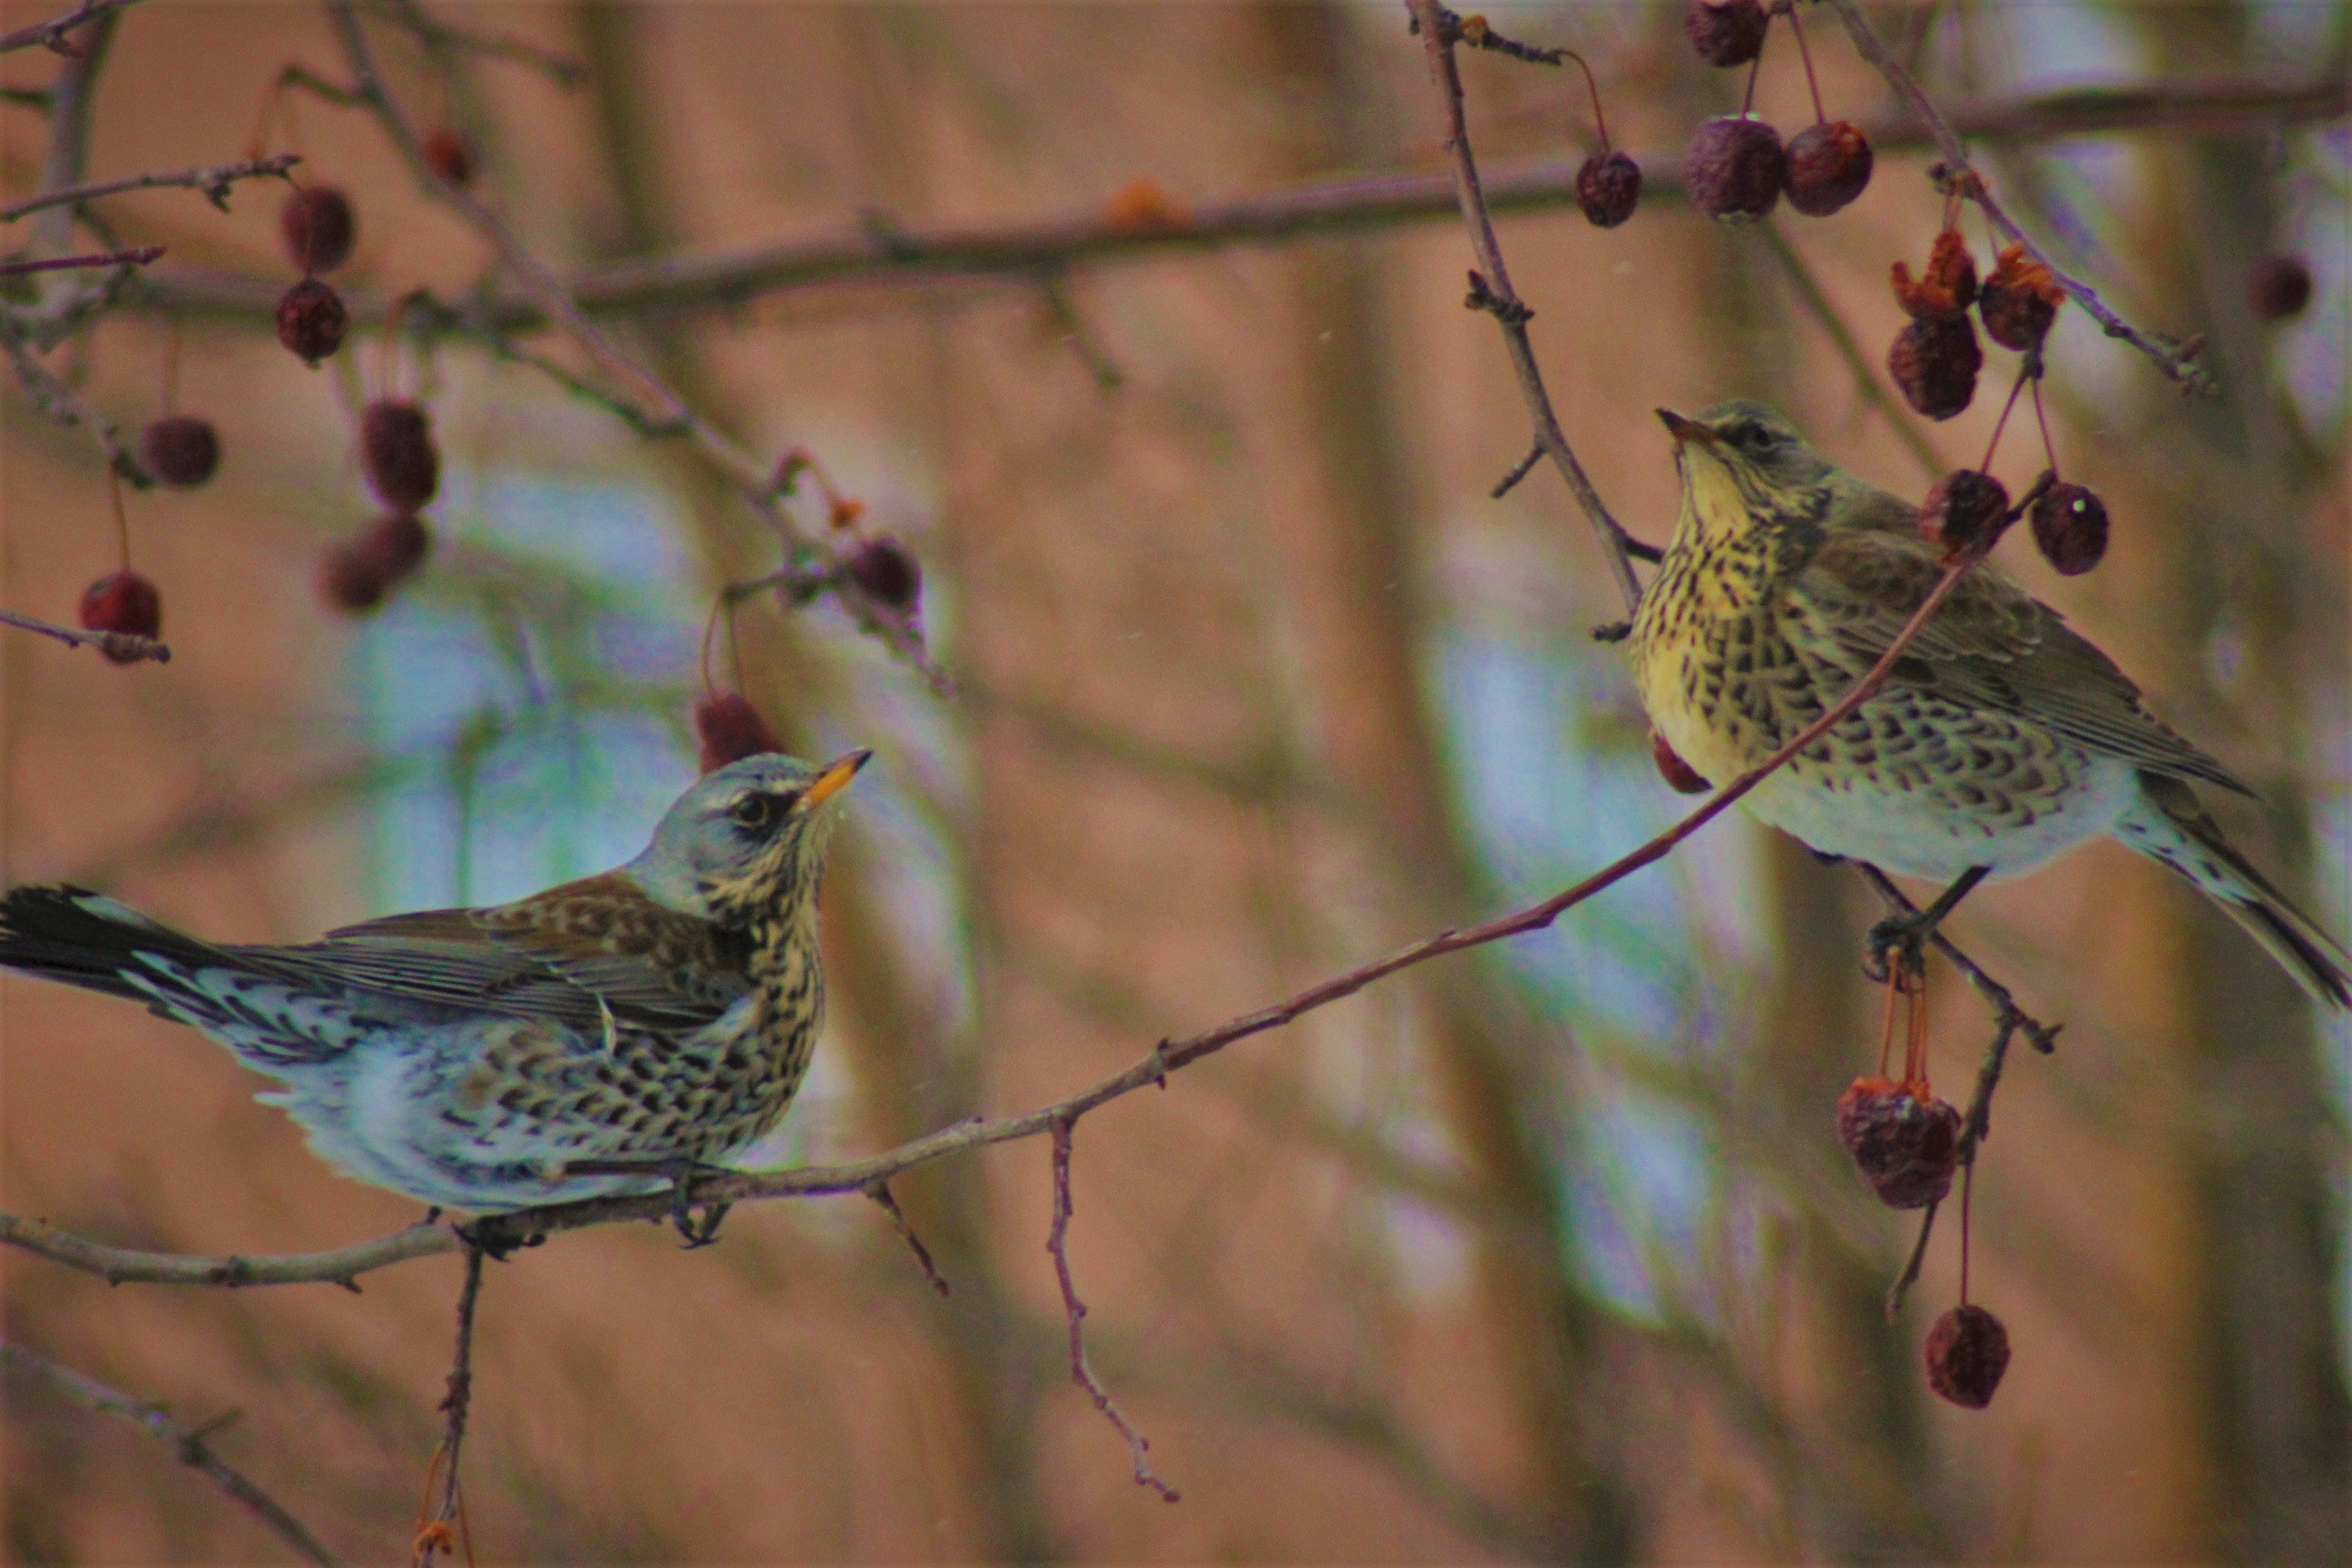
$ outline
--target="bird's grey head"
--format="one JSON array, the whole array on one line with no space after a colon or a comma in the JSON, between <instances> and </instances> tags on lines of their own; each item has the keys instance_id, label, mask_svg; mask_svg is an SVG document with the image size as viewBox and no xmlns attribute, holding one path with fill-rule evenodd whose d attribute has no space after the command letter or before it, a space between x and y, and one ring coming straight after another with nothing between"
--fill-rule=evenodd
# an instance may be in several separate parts
<instances>
[{"instance_id":1,"label":"bird's grey head","mask_svg":"<svg viewBox=\"0 0 2352 1568\"><path fill-rule=\"evenodd\" d=\"M652 899L667 907L730 925L750 925L763 913L810 897L816 889L838 810L837 798L872 753L860 749L820 768L782 753L761 753L714 770L688 789L666 813L648 847L626 867Z\"/></svg>"},{"instance_id":2,"label":"bird's grey head","mask_svg":"<svg viewBox=\"0 0 2352 1568\"><path fill-rule=\"evenodd\" d=\"M1738 533L1777 522L1818 521L1837 468L1813 449L1784 415L1761 402L1734 398L1711 405L1694 418L1663 409L1657 411L1675 440L1685 496L1685 525L1696 523L1707 532Z\"/></svg>"}]
</instances>

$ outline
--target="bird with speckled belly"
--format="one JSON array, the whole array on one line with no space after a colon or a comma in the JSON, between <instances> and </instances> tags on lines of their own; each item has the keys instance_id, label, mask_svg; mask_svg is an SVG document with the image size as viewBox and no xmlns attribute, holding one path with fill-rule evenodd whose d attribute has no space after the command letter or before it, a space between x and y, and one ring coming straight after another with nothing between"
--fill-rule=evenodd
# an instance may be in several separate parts
<instances>
[{"instance_id":1,"label":"bird with speckled belly","mask_svg":"<svg viewBox=\"0 0 2352 1568\"><path fill-rule=\"evenodd\" d=\"M861 750L820 769L780 753L757 754L706 774L668 808L646 850L621 868L500 906L403 913L333 931L316 942L281 946L214 944L167 928L110 898L65 886L20 886L0 900L0 966L144 1003L154 1013L200 1030L281 1087L261 1097L286 1109L321 1156L352 1176L435 1205L487 1214L677 1184L737 1156L779 1123L808 1068L824 1006L815 905L839 795L869 756Z\"/></svg>"},{"instance_id":2,"label":"bird with speckled belly","mask_svg":"<svg viewBox=\"0 0 2352 1568\"><path fill-rule=\"evenodd\" d=\"M2053 611L1983 563L1970 569L1906 649L1879 691L1744 797L1748 811L1822 853L1949 885L1916 921L1886 922L1873 934L1874 950L1918 942L1983 877L2024 871L2095 837L2111 837L2185 875L2323 1004L2352 1007L2352 956L2231 847L2196 796L2199 783L2251 794L2232 774L2149 713L2132 680ZM1638 689L1657 733L1706 778L1724 783L1756 766L1833 704L1876 662L1943 574L1942 551L1918 535L1916 508L1829 463L1774 409L1737 399L1688 417L1661 410L1675 445L1683 493L1677 526L1626 637Z\"/></svg>"}]
</instances>

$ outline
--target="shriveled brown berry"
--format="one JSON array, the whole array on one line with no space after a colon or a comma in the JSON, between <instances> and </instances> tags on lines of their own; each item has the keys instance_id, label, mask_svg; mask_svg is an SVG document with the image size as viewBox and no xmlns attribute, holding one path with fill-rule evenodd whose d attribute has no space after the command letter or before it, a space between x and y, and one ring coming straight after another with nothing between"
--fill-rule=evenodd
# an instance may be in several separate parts
<instances>
[{"instance_id":1,"label":"shriveled brown berry","mask_svg":"<svg viewBox=\"0 0 2352 1568\"><path fill-rule=\"evenodd\" d=\"M706 693L694 703L693 721L698 739L700 769L705 773L751 756L782 751L781 742L750 700L739 692Z\"/></svg>"},{"instance_id":2,"label":"shriveled brown berry","mask_svg":"<svg viewBox=\"0 0 2352 1568\"><path fill-rule=\"evenodd\" d=\"M1874 161L1872 146L1861 128L1849 121L1817 123L1798 133L1787 145L1786 195L1792 207L1809 216L1827 216L1843 208L1860 195L1870 181Z\"/></svg>"},{"instance_id":3,"label":"shriveled brown berry","mask_svg":"<svg viewBox=\"0 0 2352 1568\"><path fill-rule=\"evenodd\" d=\"M1977 306L1988 336L2002 346L2022 353L2041 345L2066 296L2049 268L2028 256L2022 244L2012 244L2000 250L1994 268L1982 282Z\"/></svg>"},{"instance_id":4,"label":"shriveled brown berry","mask_svg":"<svg viewBox=\"0 0 2352 1568\"><path fill-rule=\"evenodd\" d=\"M2000 528L2011 503L2005 488L1999 479L1979 469L1952 470L1930 488L1918 513L1917 525L1923 537L1956 552L1988 542L1987 534Z\"/></svg>"},{"instance_id":5,"label":"shriveled brown berry","mask_svg":"<svg viewBox=\"0 0 2352 1568\"><path fill-rule=\"evenodd\" d=\"M280 229L286 247L295 264L310 275L333 270L348 259L356 240L356 224L351 201L340 188L326 184L299 186L289 195L280 213Z\"/></svg>"},{"instance_id":6,"label":"shriveled brown berry","mask_svg":"<svg viewBox=\"0 0 2352 1568\"><path fill-rule=\"evenodd\" d=\"M87 630L129 634L149 638L159 637L161 623L160 594L154 584L142 574L126 569L113 573L93 582L85 591L79 606L79 624ZM140 662L138 656L123 654L100 644L100 653L110 662L127 664Z\"/></svg>"},{"instance_id":7,"label":"shriveled brown berry","mask_svg":"<svg viewBox=\"0 0 2352 1568\"><path fill-rule=\"evenodd\" d=\"M420 150L426 163L444 180L455 186L463 187L470 184L474 172L474 159L470 145L463 134L453 129L445 127L433 131L422 138Z\"/></svg>"},{"instance_id":8,"label":"shriveled brown berry","mask_svg":"<svg viewBox=\"0 0 2352 1568\"><path fill-rule=\"evenodd\" d=\"M1937 420L1949 419L1965 410L1971 403L1983 356L1971 320L1963 313L1917 318L1908 322L1889 351L1888 371L1910 406L1924 416Z\"/></svg>"},{"instance_id":9,"label":"shriveled brown berry","mask_svg":"<svg viewBox=\"0 0 2352 1568\"><path fill-rule=\"evenodd\" d=\"M1923 1208L1940 1201L1949 1190L1957 1168L1961 1121L1958 1111L1945 1101L1926 1097L1925 1087L1880 1078L1857 1079L1841 1097L1837 1108L1838 1137L1881 1202L1897 1210Z\"/></svg>"},{"instance_id":10,"label":"shriveled brown berry","mask_svg":"<svg viewBox=\"0 0 2352 1568\"><path fill-rule=\"evenodd\" d=\"M1993 1313L1969 1303L1947 1311L1931 1326L1923 1349L1928 1386L1942 1398L1969 1409L1983 1409L1990 1405L2010 1363L2011 1352L2005 1327Z\"/></svg>"},{"instance_id":11,"label":"shriveled brown berry","mask_svg":"<svg viewBox=\"0 0 2352 1568\"><path fill-rule=\"evenodd\" d=\"M2307 264L2299 255L2284 254L2266 257L2251 267L2246 281L2249 306L2257 319L2274 321L2294 318L2305 309L2313 296L2314 281Z\"/></svg>"},{"instance_id":12,"label":"shriveled brown berry","mask_svg":"<svg viewBox=\"0 0 2352 1568\"><path fill-rule=\"evenodd\" d=\"M356 535L331 549L320 562L320 588L331 604L352 614L364 613L378 606L398 583L414 574L428 555L432 541L427 524L411 513L401 513L383 518Z\"/></svg>"},{"instance_id":13,"label":"shriveled brown berry","mask_svg":"<svg viewBox=\"0 0 2352 1568\"><path fill-rule=\"evenodd\" d=\"M151 422L142 434L142 455L146 467L161 483L175 488L192 488L203 485L216 472L221 451L216 430L208 421L193 416L171 416Z\"/></svg>"},{"instance_id":14,"label":"shriveled brown berry","mask_svg":"<svg viewBox=\"0 0 2352 1568\"><path fill-rule=\"evenodd\" d=\"M1624 223L1635 210L1642 184L1642 174L1639 166L1625 152L1614 151L1604 155L1595 154L1580 165L1576 181L1577 200L1584 214L1596 227L1610 228Z\"/></svg>"},{"instance_id":15,"label":"shriveled brown berry","mask_svg":"<svg viewBox=\"0 0 2352 1568\"><path fill-rule=\"evenodd\" d=\"M1685 33L1702 59L1720 68L1749 64L1760 54L1769 24L1769 13L1762 0L1688 0L1684 21Z\"/></svg>"},{"instance_id":16,"label":"shriveled brown berry","mask_svg":"<svg viewBox=\"0 0 2352 1568\"><path fill-rule=\"evenodd\" d=\"M369 405L362 415L362 443L364 465L371 486L383 501L396 511L412 512L429 503L437 492L439 460L426 410L415 403L385 398Z\"/></svg>"},{"instance_id":17,"label":"shriveled brown berry","mask_svg":"<svg viewBox=\"0 0 2352 1568\"><path fill-rule=\"evenodd\" d=\"M1652 734L1652 748L1654 762L1664 781L1677 793L1694 795L1708 793L1713 787L1710 782L1699 774L1672 746L1663 735L1654 731Z\"/></svg>"},{"instance_id":18,"label":"shriveled brown berry","mask_svg":"<svg viewBox=\"0 0 2352 1568\"><path fill-rule=\"evenodd\" d=\"M893 536L884 535L859 543L843 560L844 571L868 595L884 605L901 610L912 609L919 596L921 578L919 565L910 552Z\"/></svg>"},{"instance_id":19,"label":"shriveled brown berry","mask_svg":"<svg viewBox=\"0 0 2352 1568\"><path fill-rule=\"evenodd\" d=\"M1766 122L1744 116L1724 116L1707 120L1699 126L1685 156L1684 175L1691 201L1702 211L1721 222L1751 223L1769 212L1780 197L1786 174L1786 156L1779 133Z\"/></svg>"},{"instance_id":20,"label":"shriveled brown berry","mask_svg":"<svg viewBox=\"0 0 2352 1568\"><path fill-rule=\"evenodd\" d=\"M2087 573L2098 564L2107 547L2109 530L2108 513L2101 499L2088 488L2070 482L2055 482L2036 500L2029 514L2034 540L2042 555L2061 574L2073 575Z\"/></svg>"},{"instance_id":21,"label":"shriveled brown berry","mask_svg":"<svg viewBox=\"0 0 2352 1568\"><path fill-rule=\"evenodd\" d=\"M274 312L278 335L283 346L313 366L338 351L348 327L348 313L334 289L317 279L305 279L292 285L279 300Z\"/></svg>"},{"instance_id":22,"label":"shriveled brown berry","mask_svg":"<svg viewBox=\"0 0 2352 1568\"><path fill-rule=\"evenodd\" d=\"M1892 281L1898 301L1909 314L1917 319L1954 315L1964 311L1977 300L1978 285L1975 264L1958 230L1948 228L1937 235L1924 275L1915 281L1906 265L1898 259L1891 268Z\"/></svg>"}]
</instances>

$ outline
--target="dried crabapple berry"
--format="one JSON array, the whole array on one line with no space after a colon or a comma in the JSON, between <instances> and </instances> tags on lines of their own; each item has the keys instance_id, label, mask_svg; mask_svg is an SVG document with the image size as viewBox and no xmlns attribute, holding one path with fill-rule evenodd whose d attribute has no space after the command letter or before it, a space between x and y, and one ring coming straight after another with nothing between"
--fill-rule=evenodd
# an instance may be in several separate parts
<instances>
[{"instance_id":1,"label":"dried crabapple berry","mask_svg":"<svg viewBox=\"0 0 2352 1568\"><path fill-rule=\"evenodd\" d=\"M150 579L126 568L96 580L85 590L79 606L79 621L85 630L130 634L151 639L159 636L161 625L160 594ZM129 664L138 659L101 647L100 653L111 662Z\"/></svg>"},{"instance_id":2,"label":"dried crabapple berry","mask_svg":"<svg viewBox=\"0 0 2352 1568\"><path fill-rule=\"evenodd\" d=\"M1580 167L1575 183L1578 203L1590 222L1601 228L1614 227L1628 220L1636 207L1642 184L1642 173L1637 163L1621 150L1591 157Z\"/></svg>"},{"instance_id":3,"label":"dried crabapple berry","mask_svg":"<svg viewBox=\"0 0 2352 1568\"><path fill-rule=\"evenodd\" d=\"M1857 1079L1841 1097L1836 1110L1839 1139L1879 1199L1890 1208L1920 1209L1940 1201L1948 1191L1957 1168L1961 1117L1949 1103L1927 1097L1925 1084L1907 1084L1883 1078Z\"/></svg>"},{"instance_id":4,"label":"dried crabapple berry","mask_svg":"<svg viewBox=\"0 0 2352 1568\"><path fill-rule=\"evenodd\" d=\"M192 488L203 485L216 472L221 451L216 430L208 421L194 416L168 416L148 424L142 435L142 454L146 467L162 484L175 488Z\"/></svg>"},{"instance_id":5,"label":"dried crabapple berry","mask_svg":"<svg viewBox=\"0 0 2352 1568\"><path fill-rule=\"evenodd\" d=\"M1951 418L1969 407L1984 358L1971 321L1964 313L1924 316L1909 321L1891 347L1887 362L1889 373L1912 409L1936 421Z\"/></svg>"},{"instance_id":6,"label":"dried crabapple berry","mask_svg":"<svg viewBox=\"0 0 2352 1568\"><path fill-rule=\"evenodd\" d=\"M1969 1409L1983 1409L1990 1405L2009 1364L2011 1352L2005 1327L1994 1314L1980 1307L1967 1303L1943 1313L1931 1327L1923 1348L1928 1386L1942 1398Z\"/></svg>"},{"instance_id":7,"label":"dried crabapple berry","mask_svg":"<svg viewBox=\"0 0 2352 1568\"><path fill-rule=\"evenodd\" d=\"M399 513L383 518L351 539L332 547L321 561L320 584L323 595L335 606L356 615L377 607L398 583L416 571L430 552L432 536L425 521L410 513Z\"/></svg>"},{"instance_id":8,"label":"dried crabapple berry","mask_svg":"<svg viewBox=\"0 0 2352 1568\"><path fill-rule=\"evenodd\" d=\"M2308 306L2315 284L2307 264L2299 255L2283 254L2267 257L2254 264L2248 273L2246 283L2249 306L2257 319L2273 321L2292 319Z\"/></svg>"},{"instance_id":9,"label":"dried crabapple berry","mask_svg":"<svg viewBox=\"0 0 2352 1568\"><path fill-rule=\"evenodd\" d=\"M2038 347L2045 338L2065 297L2048 267L2027 257L2022 244L2012 244L2000 250L1994 268L1982 282L1977 306L1988 336L2006 348L2023 353Z\"/></svg>"},{"instance_id":10,"label":"dried crabapple berry","mask_svg":"<svg viewBox=\"0 0 2352 1568\"><path fill-rule=\"evenodd\" d=\"M1791 206L1803 215L1826 217L1856 200L1870 182L1874 160L1871 144L1860 127L1848 121L1817 123L1798 133L1788 144L1785 192Z\"/></svg>"},{"instance_id":11,"label":"dried crabapple berry","mask_svg":"<svg viewBox=\"0 0 2352 1568\"><path fill-rule=\"evenodd\" d=\"M455 129L444 127L429 132L422 139L420 149L425 161L433 171L451 185L464 187L470 184L474 172L473 153L467 139Z\"/></svg>"},{"instance_id":12,"label":"dried crabapple berry","mask_svg":"<svg viewBox=\"0 0 2352 1568\"><path fill-rule=\"evenodd\" d=\"M1985 542L1988 532L1999 528L2010 506L2007 489L1996 478L1975 468L1950 471L1929 489L1918 514L1917 524L1922 536L1950 550L1962 550Z\"/></svg>"},{"instance_id":13,"label":"dried crabapple berry","mask_svg":"<svg viewBox=\"0 0 2352 1568\"><path fill-rule=\"evenodd\" d=\"M842 566L851 579L873 599L898 610L912 609L919 595L921 579L919 566L912 553L895 537L884 535L859 543L845 558Z\"/></svg>"},{"instance_id":14,"label":"dried crabapple berry","mask_svg":"<svg viewBox=\"0 0 2352 1568\"><path fill-rule=\"evenodd\" d=\"M1759 56L1769 26L1769 13L1762 0L1689 0L1684 20L1684 31L1699 57L1711 65L1723 68L1748 64Z\"/></svg>"},{"instance_id":15,"label":"dried crabapple berry","mask_svg":"<svg viewBox=\"0 0 2352 1568\"><path fill-rule=\"evenodd\" d=\"M1685 180L1693 203L1710 216L1727 223L1751 222L1766 215L1779 200L1786 174L1786 155L1778 132L1767 122L1745 116L1721 116L1706 121L1696 129L1684 163Z\"/></svg>"},{"instance_id":16,"label":"dried crabapple berry","mask_svg":"<svg viewBox=\"0 0 2352 1568\"><path fill-rule=\"evenodd\" d=\"M338 351L348 327L348 314L340 297L331 286L315 279L305 279L292 285L279 300L275 309L275 322L279 342L291 352L313 366Z\"/></svg>"},{"instance_id":17,"label":"dried crabapple berry","mask_svg":"<svg viewBox=\"0 0 2352 1568\"><path fill-rule=\"evenodd\" d=\"M693 707L693 721L698 740L700 770L706 773L750 756L782 751L782 744L753 705L740 692L708 693L698 699Z\"/></svg>"},{"instance_id":18,"label":"dried crabapple berry","mask_svg":"<svg viewBox=\"0 0 2352 1568\"><path fill-rule=\"evenodd\" d=\"M431 501L437 491L439 459L426 411L419 405L405 400L383 399L368 405L362 418L362 443L364 465L372 487L382 500L396 511L413 512Z\"/></svg>"},{"instance_id":19,"label":"dried crabapple berry","mask_svg":"<svg viewBox=\"0 0 2352 1568\"><path fill-rule=\"evenodd\" d=\"M1682 758L1662 734L1652 731L1652 750L1654 762L1664 781L1678 793L1688 795L1706 794L1713 788L1712 784Z\"/></svg>"},{"instance_id":20,"label":"dried crabapple berry","mask_svg":"<svg viewBox=\"0 0 2352 1568\"><path fill-rule=\"evenodd\" d=\"M1906 265L1899 259L1891 266L1891 276L1895 295L1906 312L1917 320L1962 313L1975 301L1978 287L1974 260L1958 229L1947 228L1937 235L1924 275L1915 281Z\"/></svg>"},{"instance_id":21,"label":"dried crabapple berry","mask_svg":"<svg viewBox=\"0 0 2352 1568\"><path fill-rule=\"evenodd\" d=\"M2036 544L2049 563L2063 575L2077 575L2092 570L2105 555L2109 535L2108 513L2101 499L2088 488L2062 480L2050 486L2030 510L2030 521Z\"/></svg>"},{"instance_id":22,"label":"dried crabapple berry","mask_svg":"<svg viewBox=\"0 0 2352 1568\"><path fill-rule=\"evenodd\" d=\"M290 258L308 275L334 270L349 258L356 238L356 226L351 201L340 188L326 184L299 186L289 195L279 214L281 235Z\"/></svg>"}]
</instances>

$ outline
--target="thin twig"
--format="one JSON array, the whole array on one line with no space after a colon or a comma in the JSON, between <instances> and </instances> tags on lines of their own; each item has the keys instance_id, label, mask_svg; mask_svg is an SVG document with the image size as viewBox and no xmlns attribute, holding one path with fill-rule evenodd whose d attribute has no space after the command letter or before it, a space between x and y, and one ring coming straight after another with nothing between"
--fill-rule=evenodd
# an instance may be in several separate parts
<instances>
[{"instance_id":1,"label":"thin twig","mask_svg":"<svg viewBox=\"0 0 2352 1568\"><path fill-rule=\"evenodd\" d=\"M2072 299L2112 337L2125 341L2142 353L2186 393L2212 396L2218 390L2210 375L2195 362L2199 344L2134 327L2105 304L2093 288L2063 271L2032 240L1994 198L1984 177L1971 167L1964 141L1872 27L1856 0L1822 0L1836 12L1864 59L1873 65L1925 128L1945 160L1945 177L1950 186L1979 205L1997 230L2047 268Z\"/></svg>"},{"instance_id":2,"label":"thin twig","mask_svg":"<svg viewBox=\"0 0 2352 1568\"><path fill-rule=\"evenodd\" d=\"M21 27L0 36L0 55L32 47L44 47L72 53L72 46L64 43L65 35L100 17L139 3L139 0L84 0L74 10L42 23Z\"/></svg>"},{"instance_id":3,"label":"thin twig","mask_svg":"<svg viewBox=\"0 0 2352 1568\"><path fill-rule=\"evenodd\" d=\"M0 608L0 623L45 636L72 646L91 646L120 663L147 660L168 662L172 656L168 646L158 640L130 633L71 627Z\"/></svg>"},{"instance_id":4,"label":"thin twig","mask_svg":"<svg viewBox=\"0 0 2352 1568\"><path fill-rule=\"evenodd\" d=\"M936 1267L933 1258L898 1204L887 1181L877 1181L864 1189L866 1194L885 1210L897 1232L911 1251L929 1282L943 1299L951 1294L950 1286Z\"/></svg>"},{"instance_id":5,"label":"thin twig","mask_svg":"<svg viewBox=\"0 0 2352 1568\"><path fill-rule=\"evenodd\" d=\"M1088 1310L1077 1293L1067 1255L1067 1231L1073 1210L1070 1171L1074 1119L1057 1116L1050 1123L1054 1190L1053 1215L1046 1247L1053 1259L1066 1313L1069 1363L1073 1380L1086 1391L1097 1407L1130 1447L1135 1483L1156 1489L1166 1502L1178 1503L1181 1496L1154 1471L1149 1461L1149 1442L1124 1415L1091 1369L1086 1354L1082 1323Z\"/></svg>"},{"instance_id":6,"label":"thin twig","mask_svg":"<svg viewBox=\"0 0 2352 1568\"><path fill-rule=\"evenodd\" d=\"M429 48L443 52L464 52L523 65L541 72L558 86L569 89L587 80L587 68L576 58L506 34L482 32L450 25L431 15L417 0L371 0L368 10L408 30Z\"/></svg>"},{"instance_id":7,"label":"thin twig","mask_svg":"<svg viewBox=\"0 0 2352 1568\"><path fill-rule=\"evenodd\" d=\"M290 153L225 164L195 167L173 172L150 172L44 192L0 210L0 221L13 221L36 211L62 205L84 203L117 194L152 188L187 188L201 191L216 207L227 212L229 189L239 180L266 177L282 177L302 159Z\"/></svg>"},{"instance_id":8,"label":"thin twig","mask_svg":"<svg viewBox=\"0 0 2352 1568\"><path fill-rule=\"evenodd\" d=\"M1599 536L1611 571L1629 613L1638 602L1641 592L1628 549L1631 538L1606 508L1568 442L1548 395L1526 326L1533 312L1515 294L1499 247L1467 136L1462 85L1444 9L1433 0L1407 0L1427 51L1429 68L1440 92L1445 130L1444 140L1459 208L1468 230L1480 269L1472 273L1472 304L1496 316L1534 428L1534 439L1560 471L1579 506Z\"/></svg>"},{"instance_id":9,"label":"thin twig","mask_svg":"<svg viewBox=\"0 0 2352 1568\"><path fill-rule=\"evenodd\" d=\"M285 1545L310 1563L334 1568L340 1562L302 1522L246 1475L222 1459L207 1439L223 1423L216 1421L193 1430L174 1423L164 1405L138 1399L14 1342L0 1339L0 1362L38 1377L85 1408L127 1418L173 1451L180 1462L201 1472L247 1510Z\"/></svg>"},{"instance_id":10,"label":"thin twig","mask_svg":"<svg viewBox=\"0 0 2352 1568\"><path fill-rule=\"evenodd\" d=\"M30 345L23 340L18 324L13 317L0 313L0 353L5 353L35 408L58 426L85 428L122 479L140 489L151 489L155 482L141 457L123 441L118 426L90 407L67 382L47 367Z\"/></svg>"},{"instance_id":11,"label":"thin twig","mask_svg":"<svg viewBox=\"0 0 2352 1568\"><path fill-rule=\"evenodd\" d=\"M461 1503L460 1458L470 1407L474 1331L486 1255L483 1246L469 1243L466 1247L466 1268L457 1310L457 1326L452 1365L439 1408L445 1418L445 1429L434 1460L440 1493L437 1502L428 1502L432 1517L416 1536L416 1568L425 1568L448 1538L447 1527L457 1521Z\"/></svg>"},{"instance_id":12,"label":"thin twig","mask_svg":"<svg viewBox=\"0 0 2352 1568\"><path fill-rule=\"evenodd\" d=\"M107 267L134 267L151 264L166 253L163 246L148 246L100 253L0 263L0 277L55 270L82 269Z\"/></svg>"}]
</instances>

